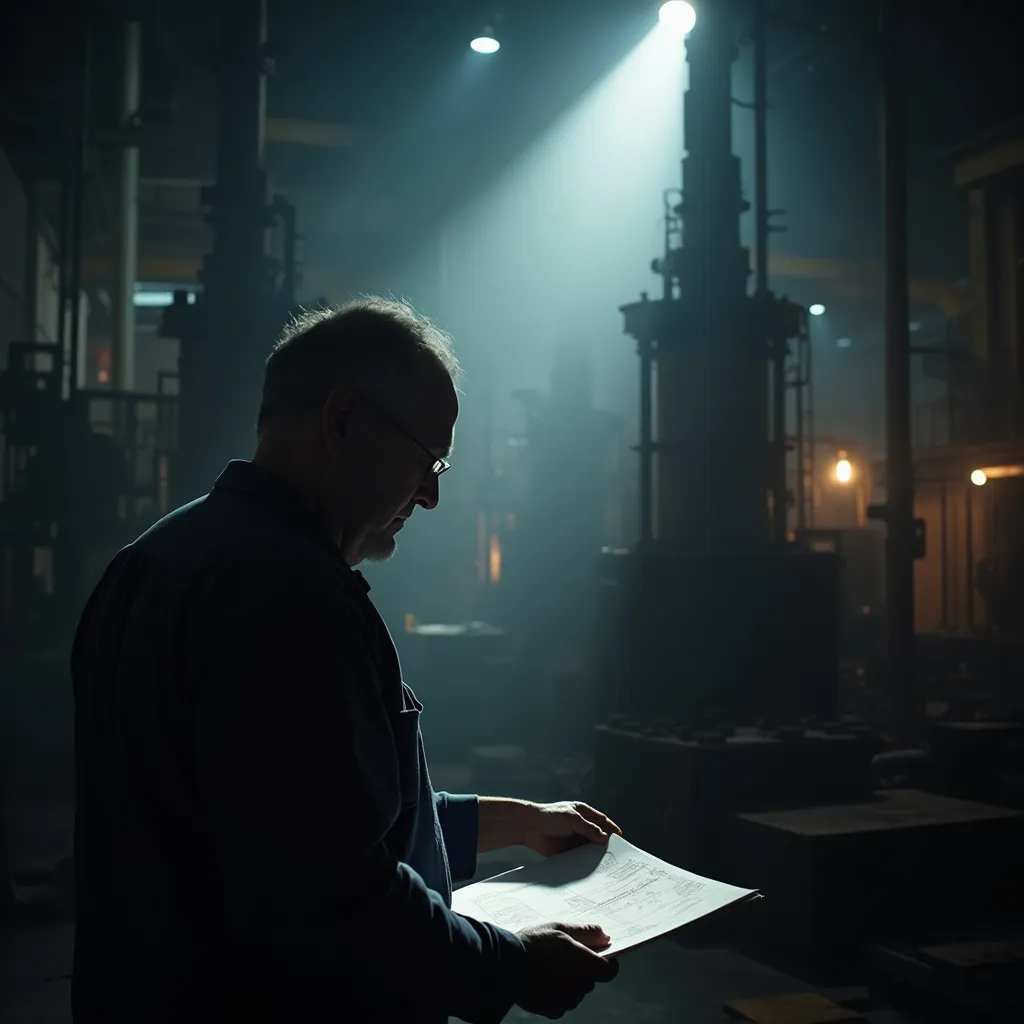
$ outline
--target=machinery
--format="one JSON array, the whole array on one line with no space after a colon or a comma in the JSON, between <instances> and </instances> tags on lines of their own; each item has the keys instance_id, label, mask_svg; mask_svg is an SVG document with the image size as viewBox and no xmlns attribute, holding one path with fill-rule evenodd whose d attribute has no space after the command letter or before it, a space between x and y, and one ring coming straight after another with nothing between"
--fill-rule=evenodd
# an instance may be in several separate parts
<instances>
[{"instance_id":1,"label":"machinery","mask_svg":"<svg viewBox=\"0 0 1024 1024\"><path fill-rule=\"evenodd\" d=\"M65 643L90 589L112 554L171 508L205 493L228 460L251 454L264 358L281 326L295 309L299 281L295 208L279 196L268 202L263 157L266 82L271 66L266 53L266 0L225 0L220 6L221 44L218 50L216 180L202 195L214 244L204 263L199 294L178 293L164 315L160 333L180 340L179 372L161 374L155 394L131 389L131 373L115 375L112 389L76 387L75 373L82 339L80 303L73 301L81 282L79 243L63 238L61 275L63 344L11 343L7 368L0 376L0 416L3 422L4 466L0 527L0 633L13 649L34 650ZM137 223L122 210L118 292L112 326L114 362L131 364L131 327ZM126 63L134 82L125 122L137 121L138 85L138 31L127 33ZM65 182L66 207L80 208L80 174ZM121 182L123 192L138 191L138 161L125 161L135 179ZM139 137L128 130L117 141L127 152L137 148ZM269 255L270 230L280 230L279 257Z\"/></svg>"},{"instance_id":2,"label":"machinery","mask_svg":"<svg viewBox=\"0 0 1024 1024\"><path fill-rule=\"evenodd\" d=\"M872 729L840 716L837 702L842 584L840 554L812 530L803 495L795 495L797 530L789 530L786 484L788 441L795 438L798 486L808 475L808 358L803 310L769 292L766 274L768 223L764 145L765 91L765 3L756 3L757 227L756 286L748 295L749 255L740 244L741 189L738 160L731 152L732 67L745 4L722 0L704 6L687 43L686 148L678 228L655 267L664 280L663 294L623 306L626 332L637 341L641 367L641 532L636 550L601 554L601 653L607 700L619 713L595 729L594 796L634 840L674 862L767 893L762 912L751 914L738 940L766 959L782 954L816 975L861 956L868 941L896 929L1001 925L1022 911L1024 896L1012 856L1024 836L1024 814L975 802L980 791L1011 786L1019 727L981 728L953 722L933 739L933 764L921 750L888 751ZM924 705L915 692L912 624L913 560L923 556L924 528L913 515L906 392L907 342L905 232L896 225L905 214L899 114L900 26L883 20L881 52L884 59L889 451L886 506L867 513L887 523L888 715L897 741L910 735ZM787 390L796 387L796 423L787 424ZM937 776L926 781L916 766L927 763ZM971 773L950 769L969 758ZM962 878L979 880L964 893Z\"/></svg>"},{"instance_id":3,"label":"machinery","mask_svg":"<svg viewBox=\"0 0 1024 1024\"><path fill-rule=\"evenodd\" d=\"M805 435L809 356L804 309L771 293L767 279L768 210L765 157L764 4L758 4L756 33L757 217L756 289L749 294L750 254L740 245L740 217L747 208L741 192L739 159L731 152L732 69L744 6L732 1L706 5L686 43L690 85L685 98L686 154L676 231L668 231L665 256L653 264L664 280L663 295L624 305L625 331L637 341L641 367L640 482L640 542L635 551L601 555L603 663L612 706L629 715L696 721L711 711L724 710L736 721L755 721L767 714L832 716L839 657L839 562L837 556L809 551L790 534L787 454L795 437L798 460L796 479L802 483L813 444ZM788 392L796 388L797 423L787 428ZM797 495L798 519L803 523L806 495Z\"/></svg>"}]
</instances>

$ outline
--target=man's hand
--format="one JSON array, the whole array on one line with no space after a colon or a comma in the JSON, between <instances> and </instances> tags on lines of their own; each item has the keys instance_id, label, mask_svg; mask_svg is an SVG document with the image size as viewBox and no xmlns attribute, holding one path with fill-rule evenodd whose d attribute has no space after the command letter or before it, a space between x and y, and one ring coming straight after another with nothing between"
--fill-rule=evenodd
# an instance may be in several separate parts
<instances>
[{"instance_id":1,"label":"man's hand","mask_svg":"<svg viewBox=\"0 0 1024 1024\"><path fill-rule=\"evenodd\" d=\"M607 841L611 833L622 834L618 826L604 814L581 802L563 802L547 804L538 804L520 800L490 797L479 797L479 823L478 852L482 853L517 845L524 845L544 856L550 856L589 842L602 843Z\"/></svg>"},{"instance_id":2,"label":"man's hand","mask_svg":"<svg viewBox=\"0 0 1024 1024\"><path fill-rule=\"evenodd\" d=\"M516 1000L520 1007L530 1013L554 1019L577 1007L597 983L609 981L618 973L618 962L600 957L596 951L607 947L611 940L598 925L560 925L548 924L523 930L518 934L526 951L526 975L523 987Z\"/></svg>"},{"instance_id":3,"label":"man's hand","mask_svg":"<svg viewBox=\"0 0 1024 1024\"><path fill-rule=\"evenodd\" d=\"M609 818L601 812L582 802L561 802L548 804L529 804L524 807L520 843L545 857L554 855L587 843L606 843L612 833L622 835L621 829Z\"/></svg>"}]
</instances>

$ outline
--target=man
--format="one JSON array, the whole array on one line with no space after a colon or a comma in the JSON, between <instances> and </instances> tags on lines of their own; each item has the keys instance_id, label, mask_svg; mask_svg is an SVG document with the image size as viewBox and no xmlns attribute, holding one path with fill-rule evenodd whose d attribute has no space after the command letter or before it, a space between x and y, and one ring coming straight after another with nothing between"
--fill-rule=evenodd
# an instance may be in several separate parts
<instances>
[{"instance_id":1,"label":"man","mask_svg":"<svg viewBox=\"0 0 1024 1024\"><path fill-rule=\"evenodd\" d=\"M545 925L514 934L450 912L451 880L471 877L477 852L521 842L546 855L583 841L603 842L616 825L585 804L546 805L434 793L423 751L417 699L402 680L396 652L356 564L391 557L399 530L417 508L434 509L458 411L455 360L446 336L403 304L376 298L304 317L288 329L267 361L254 460L229 464L211 493L167 517L114 558L83 613L71 659L76 701L78 811L76 824L77 930L72 999L77 1021L321 1021L498 1022L513 1005L557 1018L616 969L596 952L611 941L598 928Z\"/></svg>"}]
</instances>

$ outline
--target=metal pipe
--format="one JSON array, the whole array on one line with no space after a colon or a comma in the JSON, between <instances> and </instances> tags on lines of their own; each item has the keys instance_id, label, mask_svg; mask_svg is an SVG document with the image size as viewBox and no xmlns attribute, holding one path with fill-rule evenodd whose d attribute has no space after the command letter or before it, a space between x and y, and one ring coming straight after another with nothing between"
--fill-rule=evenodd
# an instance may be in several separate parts
<instances>
[{"instance_id":1,"label":"metal pipe","mask_svg":"<svg viewBox=\"0 0 1024 1024\"><path fill-rule=\"evenodd\" d=\"M81 321L82 305L81 301L83 212L85 200L85 189L88 167L92 57L91 25L89 17L85 14L82 41L81 115L78 139L71 172L73 181L68 242L68 290L70 301L70 336L67 349L68 373L68 398L74 393L82 383L80 371Z\"/></svg>"},{"instance_id":2,"label":"metal pipe","mask_svg":"<svg viewBox=\"0 0 1024 1024\"><path fill-rule=\"evenodd\" d=\"M773 340L772 377L772 396L774 459L772 486L772 535L775 542L780 544L786 542L788 523L788 506L786 403L787 391L785 373L787 342L781 337Z\"/></svg>"},{"instance_id":3,"label":"metal pipe","mask_svg":"<svg viewBox=\"0 0 1024 1024\"><path fill-rule=\"evenodd\" d=\"M39 332L38 312L39 248L40 228L39 203L35 182L29 182L26 186L26 219L24 243L24 265L22 319L22 336L27 341L37 341Z\"/></svg>"},{"instance_id":4,"label":"metal pipe","mask_svg":"<svg viewBox=\"0 0 1024 1024\"><path fill-rule=\"evenodd\" d=\"M806 380L805 385L807 393L806 413L807 417L808 470L811 485L808 507L808 526L813 529L815 525L815 497L814 484L816 480L816 449L817 445L814 416L813 361L813 346L811 337L808 332L806 340Z\"/></svg>"},{"instance_id":5,"label":"metal pipe","mask_svg":"<svg viewBox=\"0 0 1024 1024\"><path fill-rule=\"evenodd\" d=\"M298 255L298 239L296 209L293 205L282 199L280 207L282 222L282 262L283 266L282 283L282 297L289 306L296 302L299 284Z\"/></svg>"},{"instance_id":6,"label":"metal pipe","mask_svg":"<svg viewBox=\"0 0 1024 1024\"><path fill-rule=\"evenodd\" d=\"M63 161L59 207L58 242L58 263L59 305L56 340L64 363L62 379L68 387L73 379L70 358L70 283L72 216L72 208L74 185L74 162L71 148L65 140L62 152Z\"/></svg>"},{"instance_id":7,"label":"metal pipe","mask_svg":"<svg viewBox=\"0 0 1024 1024\"><path fill-rule=\"evenodd\" d=\"M127 137L120 154L119 209L117 265L113 301L111 360L113 390L132 391L135 385L135 315L134 298L138 256L138 240L140 155L139 146L132 144L131 134L137 123L141 99L141 26L136 22L126 22L123 27L123 74L119 117L121 130Z\"/></svg>"},{"instance_id":8,"label":"metal pipe","mask_svg":"<svg viewBox=\"0 0 1024 1024\"><path fill-rule=\"evenodd\" d=\"M756 278L756 293L762 297L768 293L768 251L769 223L767 177L767 21L766 0L755 0L754 19L754 162L756 227L755 244Z\"/></svg>"},{"instance_id":9,"label":"metal pipe","mask_svg":"<svg viewBox=\"0 0 1024 1024\"><path fill-rule=\"evenodd\" d=\"M952 445L960 443L962 439L954 421L956 412L955 407L954 373L951 359L947 357L946 405L947 425L945 444Z\"/></svg>"},{"instance_id":10,"label":"metal pipe","mask_svg":"<svg viewBox=\"0 0 1024 1024\"><path fill-rule=\"evenodd\" d=\"M974 592L975 582L973 530L974 508L972 485L968 485L966 489L965 510L965 550L966 572L966 592L965 596L966 612L966 622L968 629L973 630L975 626L975 609Z\"/></svg>"},{"instance_id":11,"label":"metal pipe","mask_svg":"<svg viewBox=\"0 0 1024 1024\"><path fill-rule=\"evenodd\" d=\"M881 15L882 130L884 211L886 385L887 425L887 606L889 689L893 733L899 742L912 742L919 728L919 703L917 699L914 654L913 505L913 471L910 426L911 421L908 286L904 55L905 16L901 0L884 0Z\"/></svg>"},{"instance_id":12,"label":"metal pipe","mask_svg":"<svg viewBox=\"0 0 1024 1024\"><path fill-rule=\"evenodd\" d=\"M796 484L797 526L802 533L807 527L805 497L805 469L806 449L804 403L804 384L799 374L802 370L802 366L798 366L798 376L795 388L796 454L797 469Z\"/></svg>"},{"instance_id":13,"label":"metal pipe","mask_svg":"<svg viewBox=\"0 0 1024 1024\"><path fill-rule=\"evenodd\" d=\"M755 250L756 296L762 301L767 300L769 293L768 268L768 251L770 227L770 216L768 207L767 100L767 0L755 0L754 15L754 168L755 190ZM785 543L788 525L787 494L786 364L787 346L785 337L774 337L769 340L772 389L772 466L770 477L772 496L772 538L777 543Z\"/></svg>"},{"instance_id":14,"label":"metal pipe","mask_svg":"<svg viewBox=\"0 0 1024 1024\"><path fill-rule=\"evenodd\" d=\"M941 576L941 617L940 624L943 629L947 629L949 625L949 596L948 592L949 582L948 551L948 487L944 482L940 489L940 532L941 562L940 566Z\"/></svg>"},{"instance_id":15,"label":"metal pipe","mask_svg":"<svg viewBox=\"0 0 1024 1024\"><path fill-rule=\"evenodd\" d=\"M639 494L640 534L639 540L641 547L648 547L654 538L653 503L653 374L652 341L646 339L639 342L638 347L640 362L640 435L639 441L640 467Z\"/></svg>"}]
</instances>

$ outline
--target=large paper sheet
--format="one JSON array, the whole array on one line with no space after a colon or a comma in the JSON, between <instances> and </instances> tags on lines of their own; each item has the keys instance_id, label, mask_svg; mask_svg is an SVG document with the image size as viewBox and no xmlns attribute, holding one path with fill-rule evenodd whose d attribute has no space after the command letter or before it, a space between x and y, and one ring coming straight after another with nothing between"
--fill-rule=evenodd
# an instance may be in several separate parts
<instances>
[{"instance_id":1,"label":"large paper sheet","mask_svg":"<svg viewBox=\"0 0 1024 1024\"><path fill-rule=\"evenodd\" d=\"M461 915L495 924L513 932L540 923L600 925L613 942L602 954L613 955L673 931L725 907L756 896L756 892L695 875L648 854L613 834L606 846L591 845L466 886L453 894L453 910Z\"/></svg>"}]
</instances>

